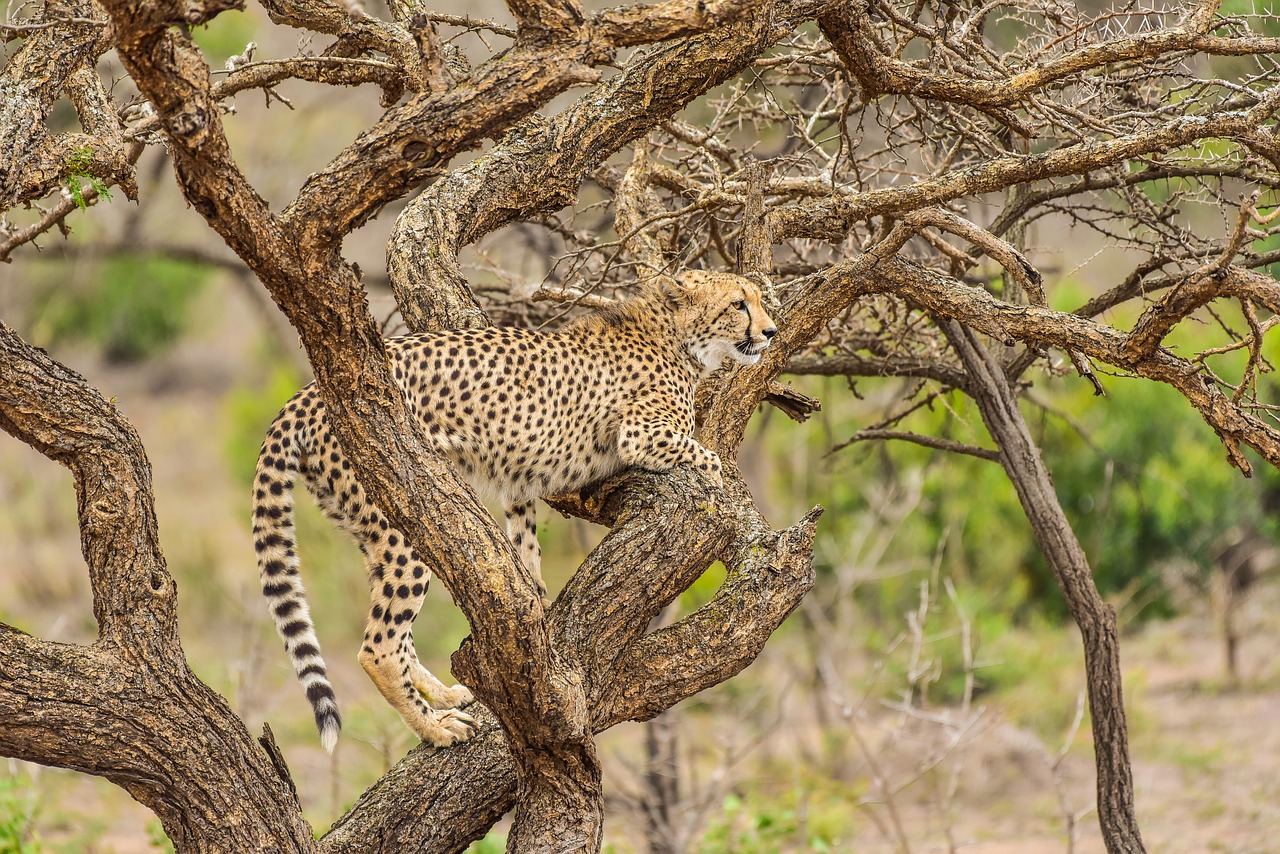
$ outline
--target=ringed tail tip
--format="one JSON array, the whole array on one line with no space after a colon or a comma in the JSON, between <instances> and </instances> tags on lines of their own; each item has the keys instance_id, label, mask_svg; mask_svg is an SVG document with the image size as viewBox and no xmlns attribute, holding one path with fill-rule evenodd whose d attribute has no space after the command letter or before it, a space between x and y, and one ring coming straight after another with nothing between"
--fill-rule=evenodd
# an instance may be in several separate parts
<instances>
[{"instance_id":1,"label":"ringed tail tip","mask_svg":"<svg viewBox=\"0 0 1280 854\"><path fill-rule=\"evenodd\" d=\"M341 721L336 712L329 712L324 714L322 718L318 716L317 724L322 745L328 754L332 754L335 750L341 728Z\"/></svg>"}]
</instances>

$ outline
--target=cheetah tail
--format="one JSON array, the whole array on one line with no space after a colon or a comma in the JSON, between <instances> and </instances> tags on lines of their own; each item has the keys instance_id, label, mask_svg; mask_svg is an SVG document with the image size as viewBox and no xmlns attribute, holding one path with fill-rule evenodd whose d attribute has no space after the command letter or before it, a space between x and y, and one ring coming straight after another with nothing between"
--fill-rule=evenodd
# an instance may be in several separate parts
<instances>
[{"instance_id":1,"label":"cheetah tail","mask_svg":"<svg viewBox=\"0 0 1280 854\"><path fill-rule=\"evenodd\" d=\"M289 431L290 411L286 409L272 426L259 456L252 503L253 532L263 594L276 627L313 710L321 741L326 751L333 752L341 727L341 719L310 614L300 576L294 531L293 488L299 466L298 435Z\"/></svg>"}]
</instances>

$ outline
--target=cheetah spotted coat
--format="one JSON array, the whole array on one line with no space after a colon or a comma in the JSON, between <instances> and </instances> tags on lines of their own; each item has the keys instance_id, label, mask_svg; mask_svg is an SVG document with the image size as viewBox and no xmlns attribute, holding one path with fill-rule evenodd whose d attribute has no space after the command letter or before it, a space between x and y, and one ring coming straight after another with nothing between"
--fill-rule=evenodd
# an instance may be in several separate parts
<instances>
[{"instance_id":1,"label":"cheetah spotted coat","mask_svg":"<svg viewBox=\"0 0 1280 854\"><path fill-rule=\"evenodd\" d=\"M658 471L691 464L719 480L719 457L693 439L695 389L700 380L727 360L753 364L776 332L753 282L733 275L692 271L647 287L642 294L550 333L506 327L412 335L387 342L395 377L402 386L411 411L434 446L476 490L504 506L507 534L543 592L534 498L578 489L631 465ZM418 661L411 631L431 576L417 552L368 499L328 427L323 399L313 383L294 395L271 426L259 456L253 500L253 528L263 593L295 670L311 704L324 747L332 751L342 724L301 583L293 523L292 486L300 473L323 511L356 540L365 558L371 601L359 661L379 690L420 738L439 747L468 739L474 730L474 719L462 710L474 697L463 685L446 686Z\"/></svg>"}]
</instances>

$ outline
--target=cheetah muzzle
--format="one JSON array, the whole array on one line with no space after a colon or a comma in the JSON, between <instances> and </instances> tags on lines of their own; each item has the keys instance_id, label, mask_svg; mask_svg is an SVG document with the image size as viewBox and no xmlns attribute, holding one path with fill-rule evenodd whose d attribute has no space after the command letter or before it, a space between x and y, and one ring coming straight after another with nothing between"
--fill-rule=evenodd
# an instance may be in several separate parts
<instances>
[{"instance_id":1,"label":"cheetah muzzle","mask_svg":"<svg viewBox=\"0 0 1280 854\"><path fill-rule=\"evenodd\" d=\"M727 361L756 364L777 331L753 282L730 274L692 271L645 286L641 294L549 332L502 327L412 335L388 341L394 375L429 441L479 493L502 503L508 537L545 597L536 532L536 497L583 488L630 465L659 472L691 464L718 482L721 468L717 455L694 440L694 393L699 381ZM356 540L365 557L371 604L358 660L384 697L423 741L442 747L471 738L476 721L461 709L474 701L470 691L462 685L446 686L419 662L411 634L431 577L418 553L367 498L328 427L323 400L313 383L299 391L285 406L269 430L259 457L253 499L253 530L264 597L313 710L323 745L332 752L342 724L301 582L293 521L293 487L300 474L324 512Z\"/></svg>"}]
</instances>

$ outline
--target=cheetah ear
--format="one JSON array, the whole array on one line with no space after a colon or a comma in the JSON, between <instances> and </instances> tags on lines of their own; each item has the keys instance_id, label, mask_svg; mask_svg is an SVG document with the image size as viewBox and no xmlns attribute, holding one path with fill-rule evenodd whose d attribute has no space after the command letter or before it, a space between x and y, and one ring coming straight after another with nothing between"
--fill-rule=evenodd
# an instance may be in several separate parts
<instances>
[{"instance_id":1,"label":"cheetah ear","mask_svg":"<svg viewBox=\"0 0 1280 854\"><path fill-rule=\"evenodd\" d=\"M648 287L663 300L675 307L683 307L693 303L693 293L688 284L670 276L658 275L648 283Z\"/></svg>"}]
</instances>

